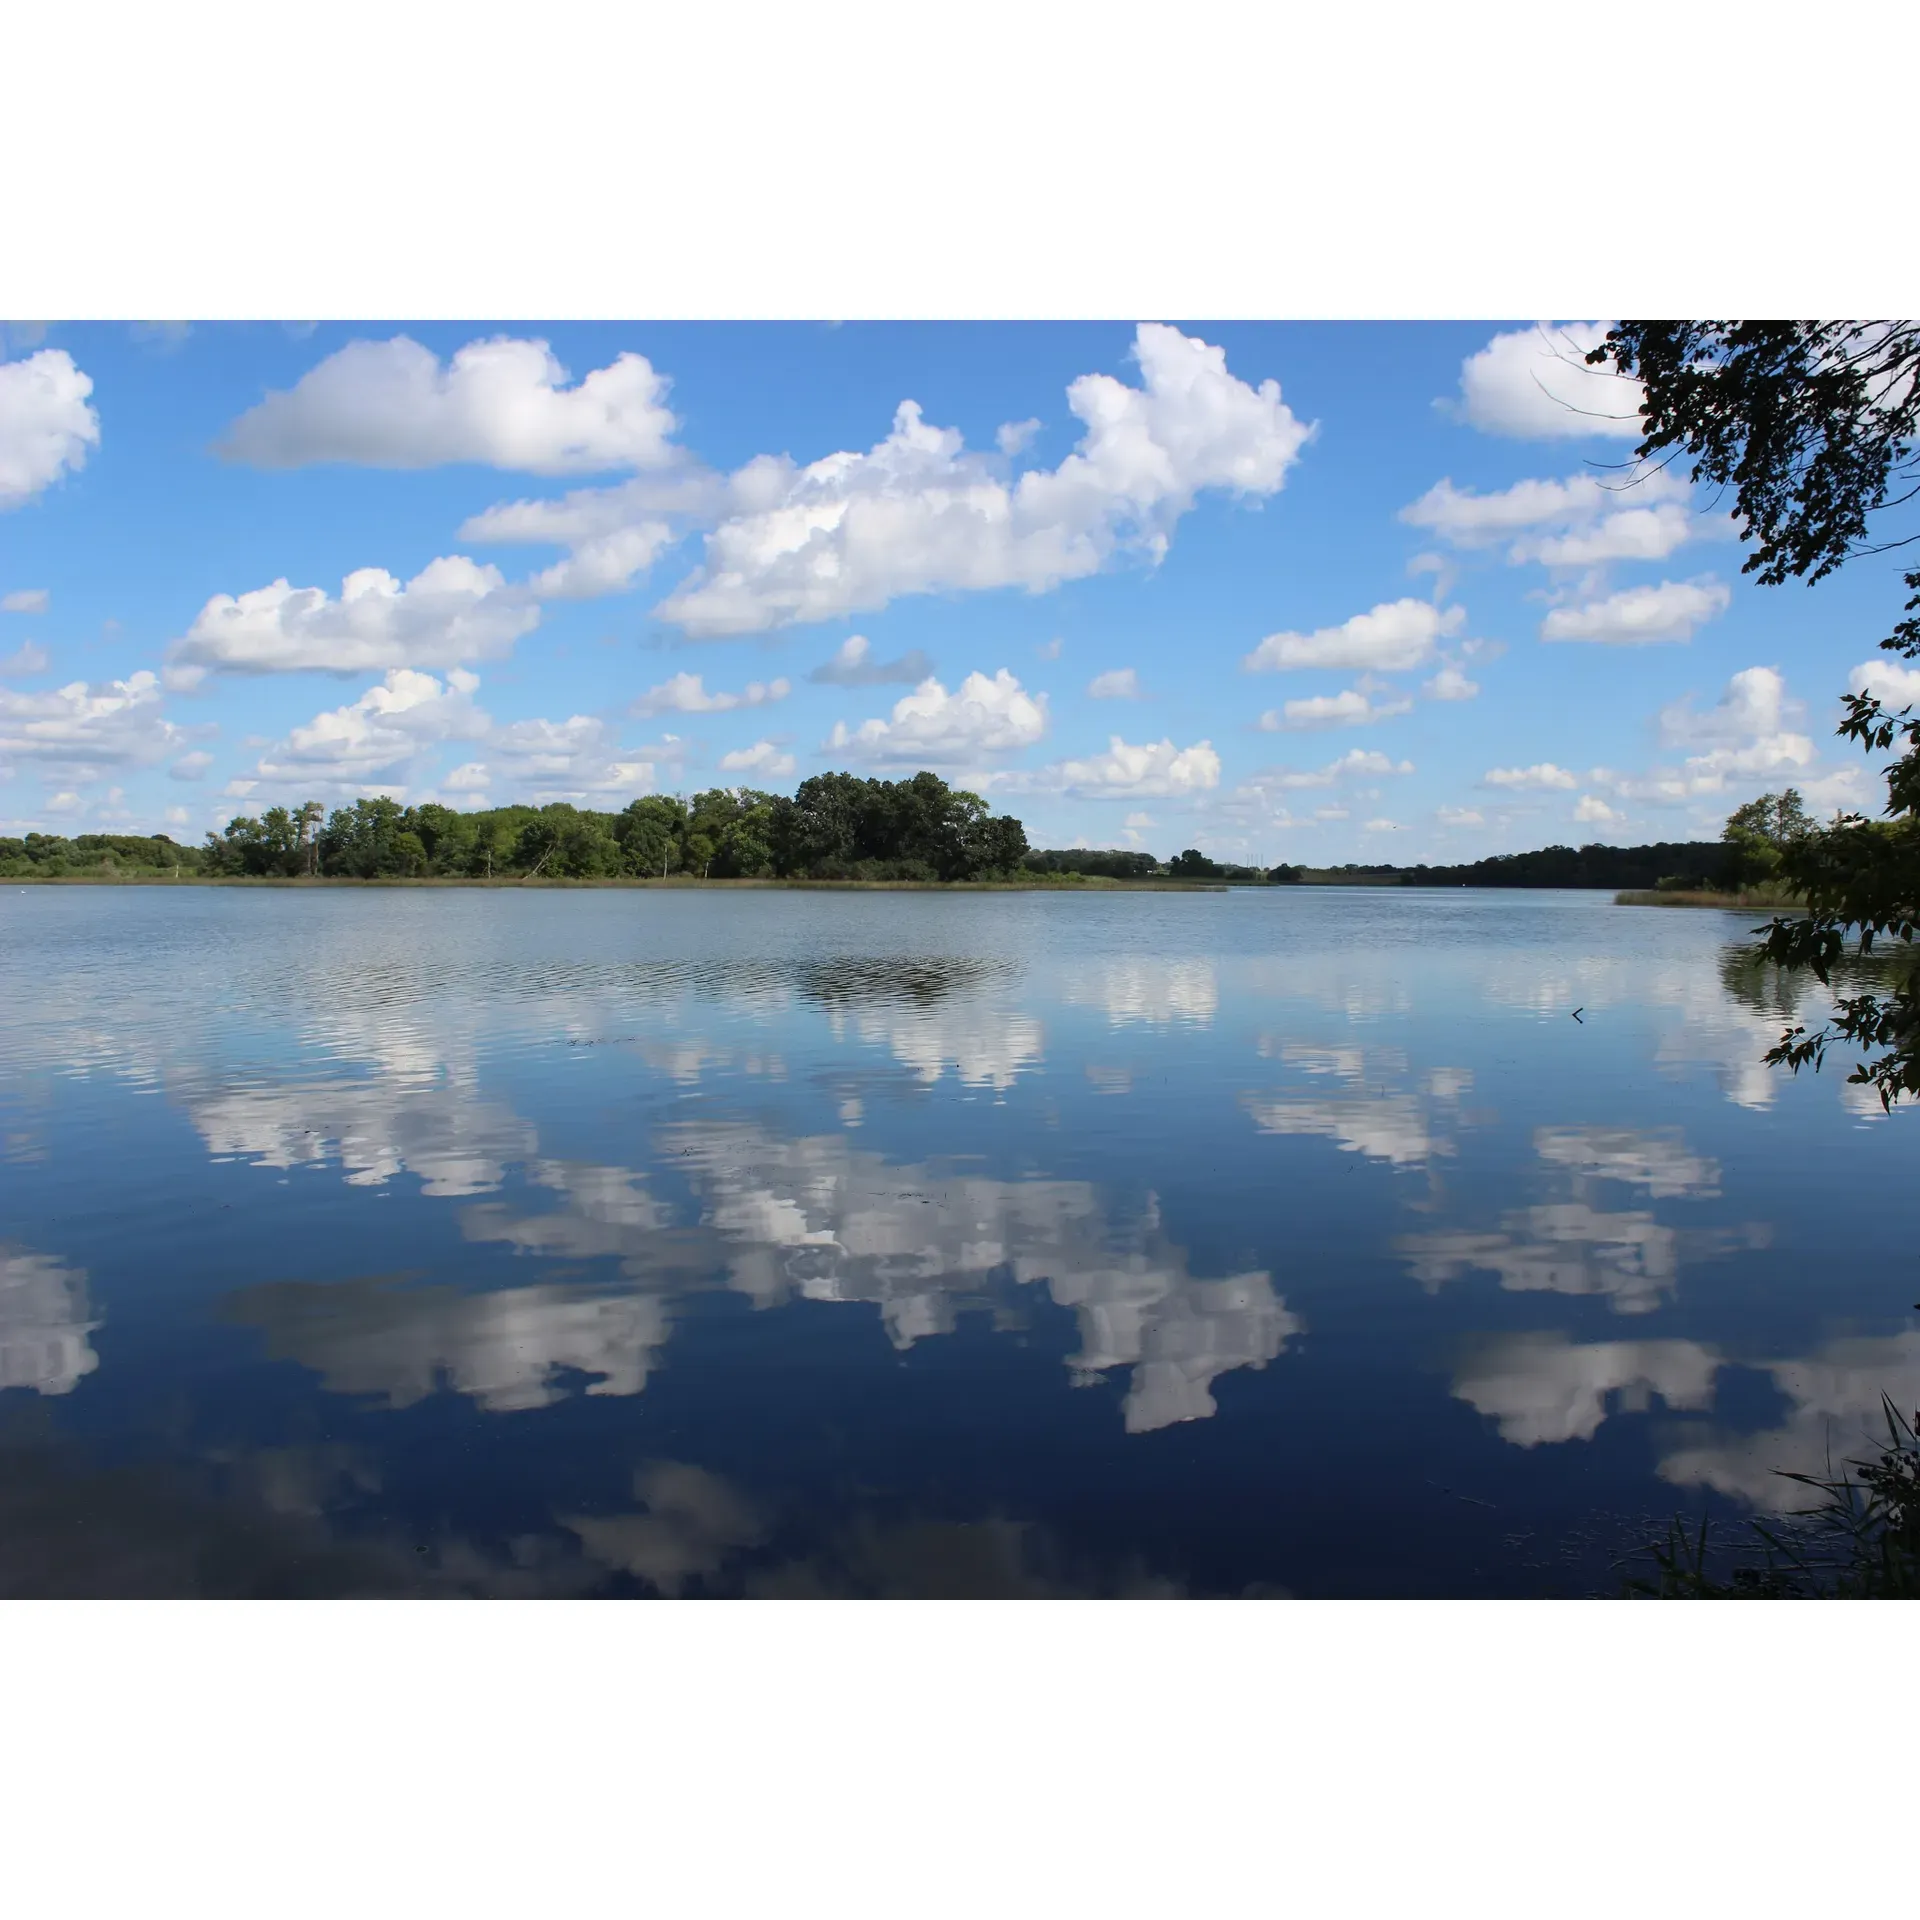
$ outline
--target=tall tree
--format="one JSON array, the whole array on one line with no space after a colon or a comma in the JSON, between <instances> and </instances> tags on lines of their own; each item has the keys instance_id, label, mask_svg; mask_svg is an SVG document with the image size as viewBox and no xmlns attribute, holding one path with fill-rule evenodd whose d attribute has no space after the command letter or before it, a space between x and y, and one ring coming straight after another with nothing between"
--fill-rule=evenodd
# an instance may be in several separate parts
<instances>
[{"instance_id":1,"label":"tall tree","mask_svg":"<svg viewBox=\"0 0 1920 1920\"><path fill-rule=\"evenodd\" d=\"M1731 490L1749 553L1742 569L1770 587L1796 577L1815 582L1857 556L1908 546L1920 533L1885 521L1920 495L1920 325L1913 322L1629 321L1616 326L1586 358L1642 380L1645 390L1641 460L1689 457L1697 479ZM1865 1056L1850 1078L1875 1087L1885 1105L1920 1092L1920 974L1913 945L1920 923L1920 717L1911 705L1891 713L1870 693L1847 693L1840 733L1874 754L1903 748L1886 773L1887 799L1881 820L1843 812L1829 828L1800 837L1782 852L1777 876L1804 894L1807 912L1769 925L1760 951L1783 966L1809 968L1826 985L1852 937L1864 956L1886 939L1899 942L1885 977L1866 991L1835 994L1833 1020L1815 1032L1791 1026L1766 1057L1770 1064L1819 1066L1834 1043L1859 1047ZM1888 652L1920 659L1920 568L1905 573L1905 616L1880 644Z\"/></svg>"}]
</instances>

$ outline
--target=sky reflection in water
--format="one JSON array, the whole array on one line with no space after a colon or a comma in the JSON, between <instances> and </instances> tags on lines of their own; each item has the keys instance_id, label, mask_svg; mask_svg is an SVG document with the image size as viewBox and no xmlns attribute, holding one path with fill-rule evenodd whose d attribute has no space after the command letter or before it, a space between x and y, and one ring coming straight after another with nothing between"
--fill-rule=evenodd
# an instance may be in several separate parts
<instances>
[{"instance_id":1,"label":"sky reflection in water","mask_svg":"<svg viewBox=\"0 0 1920 1920\"><path fill-rule=\"evenodd\" d=\"M0 894L0 1453L0 1592L635 1594L1520 1594L1611 1590L1610 1555L1676 1507L1780 1505L1779 1467L1807 1469L1858 1441L1886 1392L1920 1402L1910 1115L1885 1116L1836 1072L1794 1082L1757 1065L1796 994L1739 961L1737 918L1612 908L1603 896L1276 892L1140 896L460 892L302 893L71 889Z\"/></svg>"}]
</instances>

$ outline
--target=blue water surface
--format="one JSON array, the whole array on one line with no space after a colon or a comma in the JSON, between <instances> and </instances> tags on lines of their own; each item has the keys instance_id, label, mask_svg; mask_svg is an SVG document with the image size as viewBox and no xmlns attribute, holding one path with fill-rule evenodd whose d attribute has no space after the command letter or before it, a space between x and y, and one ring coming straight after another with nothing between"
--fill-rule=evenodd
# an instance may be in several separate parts
<instances>
[{"instance_id":1,"label":"blue water surface","mask_svg":"<svg viewBox=\"0 0 1920 1920\"><path fill-rule=\"evenodd\" d=\"M1812 1470L1865 1441L1886 1393L1920 1403L1917 1124L1829 1070L1795 1080L1759 1062L1788 1019L1818 1019L1823 991L1742 964L1749 915L1616 908L1606 894L1294 888L1178 893L39 888L0 896L0 1594L1516 1596L1615 1592L1618 1557L1676 1512L1739 1515L1791 1504L1777 1468Z\"/></svg>"}]
</instances>

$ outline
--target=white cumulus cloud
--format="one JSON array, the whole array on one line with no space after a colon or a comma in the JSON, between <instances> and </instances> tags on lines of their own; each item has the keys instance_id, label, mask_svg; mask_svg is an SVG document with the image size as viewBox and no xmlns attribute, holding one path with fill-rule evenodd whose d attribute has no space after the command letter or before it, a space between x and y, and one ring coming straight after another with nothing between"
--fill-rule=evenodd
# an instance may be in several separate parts
<instances>
[{"instance_id":1,"label":"white cumulus cloud","mask_svg":"<svg viewBox=\"0 0 1920 1920\"><path fill-rule=\"evenodd\" d=\"M1109 699L1138 699L1141 695L1136 668L1128 667L1106 671L1096 676L1087 687L1088 697L1098 700Z\"/></svg>"},{"instance_id":2,"label":"white cumulus cloud","mask_svg":"<svg viewBox=\"0 0 1920 1920\"><path fill-rule=\"evenodd\" d=\"M1547 439L1599 436L1632 439L1641 437L1640 411L1645 394L1640 382L1585 363L1585 353L1601 344L1608 329L1604 323L1540 324L1497 336L1462 364L1456 415L1480 431L1508 438Z\"/></svg>"},{"instance_id":3,"label":"white cumulus cloud","mask_svg":"<svg viewBox=\"0 0 1920 1920\"><path fill-rule=\"evenodd\" d=\"M1458 702L1475 698L1480 691L1480 686L1455 665L1450 663L1443 666L1434 676L1424 683L1424 690L1431 699L1444 702Z\"/></svg>"},{"instance_id":4,"label":"white cumulus cloud","mask_svg":"<svg viewBox=\"0 0 1920 1920\"><path fill-rule=\"evenodd\" d=\"M1366 725L1396 717L1412 710L1413 700L1389 693L1383 699L1357 686L1333 695L1287 700L1279 710L1264 711L1257 724L1264 731L1300 731Z\"/></svg>"},{"instance_id":5,"label":"white cumulus cloud","mask_svg":"<svg viewBox=\"0 0 1920 1920\"><path fill-rule=\"evenodd\" d=\"M1687 641L1697 627L1725 611L1732 597L1726 586L1709 575L1695 580L1631 588L1593 602L1551 609L1541 626L1540 637L1545 642L1574 641L1634 645Z\"/></svg>"},{"instance_id":6,"label":"white cumulus cloud","mask_svg":"<svg viewBox=\"0 0 1920 1920\"><path fill-rule=\"evenodd\" d=\"M1912 704L1920 704L1920 667L1904 668L1885 658L1864 662L1853 668L1849 676L1849 685L1852 690L1872 695L1888 708L1897 710Z\"/></svg>"},{"instance_id":7,"label":"white cumulus cloud","mask_svg":"<svg viewBox=\"0 0 1920 1920\"><path fill-rule=\"evenodd\" d=\"M889 720L869 719L852 728L838 721L824 748L878 762L916 761L926 765L971 765L980 757L1005 753L1033 744L1045 735L1048 721L1046 694L1030 695L1004 667L991 678L975 670L953 694L932 677L895 703Z\"/></svg>"},{"instance_id":8,"label":"white cumulus cloud","mask_svg":"<svg viewBox=\"0 0 1920 1920\"><path fill-rule=\"evenodd\" d=\"M1455 632L1465 619L1463 608L1441 609L1426 601L1404 598L1354 616L1339 625L1310 633L1282 632L1267 636L1242 661L1248 671L1283 671L1311 668L1404 671L1424 665L1432 656L1437 639Z\"/></svg>"},{"instance_id":9,"label":"white cumulus cloud","mask_svg":"<svg viewBox=\"0 0 1920 1920\"><path fill-rule=\"evenodd\" d=\"M101 423L88 399L94 384L63 349L45 349L21 360L0 363L0 511L20 506L67 473L81 471L90 448L99 445Z\"/></svg>"},{"instance_id":10,"label":"white cumulus cloud","mask_svg":"<svg viewBox=\"0 0 1920 1920\"><path fill-rule=\"evenodd\" d=\"M890 435L866 452L837 452L802 468L786 457L761 457L731 476L729 511L707 538L702 566L655 611L698 638L742 634L873 609L907 594L1017 587L1036 593L1099 571L1122 552L1163 555L1175 524L1204 490L1258 496L1277 492L1311 430L1284 405L1276 381L1250 386L1228 372L1224 351L1167 326L1141 325L1132 350L1143 380L1137 388L1105 374L1085 374L1068 387L1067 405L1085 429L1079 444L1055 469L1031 469L1010 484L990 456L968 452L958 431L930 425L912 400L900 403Z\"/></svg>"},{"instance_id":11,"label":"white cumulus cloud","mask_svg":"<svg viewBox=\"0 0 1920 1920\"><path fill-rule=\"evenodd\" d=\"M1170 739L1134 745L1114 734L1104 754L1067 760L1040 771L1034 785L1082 798L1127 799L1182 796L1210 791L1219 785L1221 763L1218 754L1206 740L1181 749Z\"/></svg>"},{"instance_id":12,"label":"white cumulus cloud","mask_svg":"<svg viewBox=\"0 0 1920 1920\"><path fill-rule=\"evenodd\" d=\"M751 682L739 693L706 691L701 675L680 672L638 698L629 710L636 715L650 715L665 712L708 713L756 707L785 700L791 692L791 683L782 677L767 683Z\"/></svg>"},{"instance_id":13,"label":"white cumulus cloud","mask_svg":"<svg viewBox=\"0 0 1920 1920\"><path fill-rule=\"evenodd\" d=\"M330 462L410 470L464 462L544 475L665 466L680 456L670 440L677 422L663 402L669 384L641 355L626 353L569 387L568 374L544 341L506 338L476 341L458 350L444 367L435 353L404 335L385 341L353 341L311 369L290 391L273 393L234 423L220 449L229 457L259 467L288 468Z\"/></svg>"},{"instance_id":14,"label":"white cumulus cloud","mask_svg":"<svg viewBox=\"0 0 1920 1920\"><path fill-rule=\"evenodd\" d=\"M50 604L50 595L47 589L25 589L12 591L0 597L0 612L31 614L47 612Z\"/></svg>"},{"instance_id":15,"label":"white cumulus cloud","mask_svg":"<svg viewBox=\"0 0 1920 1920\"><path fill-rule=\"evenodd\" d=\"M780 750L774 742L761 739L748 748L724 754L719 762L722 771L752 774L763 779L785 778L796 771L796 761L793 756Z\"/></svg>"},{"instance_id":16,"label":"white cumulus cloud","mask_svg":"<svg viewBox=\"0 0 1920 1920\"><path fill-rule=\"evenodd\" d=\"M1575 807L1573 818L1579 824L1617 824L1625 821L1626 815L1610 806L1605 802L1592 794L1583 794Z\"/></svg>"},{"instance_id":17,"label":"white cumulus cloud","mask_svg":"<svg viewBox=\"0 0 1920 1920\"><path fill-rule=\"evenodd\" d=\"M94 684L78 681L56 689L27 693L0 689L0 765L20 761L35 763L48 773L82 783L109 767L149 765L179 750L188 736L163 716L161 685L153 672L142 669L123 680Z\"/></svg>"},{"instance_id":18,"label":"white cumulus cloud","mask_svg":"<svg viewBox=\"0 0 1920 1920\"><path fill-rule=\"evenodd\" d=\"M204 606L186 635L169 650L169 667L178 685L191 686L209 671L246 674L308 670L344 674L400 668L439 668L502 655L539 621L539 610L523 591L508 587L498 570L458 555L436 559L406 584L380 568L363 569L347 576L338 600L318 588L294 588L284 579L239 596L217 595Z\"/></svg>"},{"instance_id":19,"label":"white cumulus cloud","mask_svg":"<svg viewBox=\"0 0 1920 1920\"><path fill-rule=\"evenodd\" d=\"M1519 791L1534 791L1554 789L1573 790L1579 783L1574 774L1550 762L1542 762L1531 766L1490 769L1483 777L1481 784L1491 788Z\"/></svg>"}]
</instances>

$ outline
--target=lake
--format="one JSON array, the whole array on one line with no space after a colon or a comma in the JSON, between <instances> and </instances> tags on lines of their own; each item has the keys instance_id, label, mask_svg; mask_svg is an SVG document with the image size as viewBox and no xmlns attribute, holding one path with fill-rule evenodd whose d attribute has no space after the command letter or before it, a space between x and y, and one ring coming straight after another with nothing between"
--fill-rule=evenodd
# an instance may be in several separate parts
<instances>
[{"instance_id":1,"label":"lake","mask_svg":"<svg viewBox=\"0 0 1920 1920\"><path fill-rule=\"evenodd\" d=\"M1617 1592L1617 1557L1677 1511L1736 1516L1786 1504L1774 1468L1816 1469L1876 1427L1881 1391L1920 1403L1919 1124L1828 1071L1795 1079L1759 1064L1790 1006L1816 1019L1825 999L1740 963L1746 915L1616 908L1604 894L1282 888L1182 894L69 888L0 891L0 1594L1529 1597Z\"/></svg>"}]
</instances>

